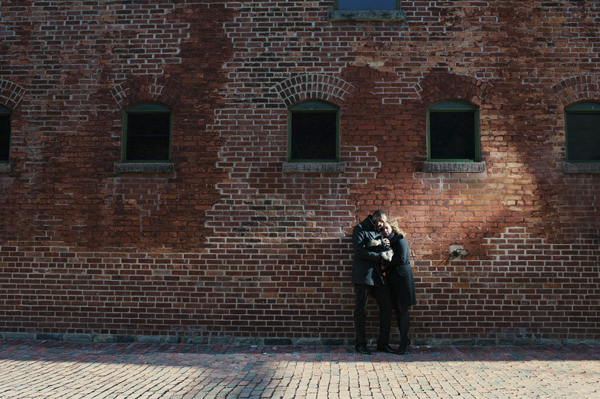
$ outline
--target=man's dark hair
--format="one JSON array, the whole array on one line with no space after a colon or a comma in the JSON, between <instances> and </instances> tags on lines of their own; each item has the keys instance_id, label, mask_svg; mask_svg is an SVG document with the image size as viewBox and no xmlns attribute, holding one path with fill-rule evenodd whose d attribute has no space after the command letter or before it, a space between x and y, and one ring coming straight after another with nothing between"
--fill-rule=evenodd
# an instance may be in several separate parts
<instances>
[{"instance_id":1,"label":"man's dark hair","mask_svg":"<svg viewBox=\"0 0 600 399\"><path fill-rule=\"evenodd\" d=\"M380 218L382 216L386 216L386 215L385 211L381 210L377 210L373 213L372 217L375 218Z\"/></svg>"}]
</instances>

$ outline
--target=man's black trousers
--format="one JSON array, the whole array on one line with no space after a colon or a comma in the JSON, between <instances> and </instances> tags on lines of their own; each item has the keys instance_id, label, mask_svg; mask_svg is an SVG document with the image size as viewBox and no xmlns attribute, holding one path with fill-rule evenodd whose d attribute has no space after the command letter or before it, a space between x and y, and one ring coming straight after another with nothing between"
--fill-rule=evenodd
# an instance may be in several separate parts
<instances>
[{"instance_id":1,"label":"man's black trousers","mask_svg":"<svg viewBox=\"0 0 600 399\"><path fill-rule=\"evenodd\" d=\"M379 307L379 335L377 343L377 347L384 347L389 344L392 305L391 301L389 288L385 286L372 286L360 284L355 284L355 289L356 299L354 313L354 320L356 336L355 343L356 346L367 344L365 329L366 329L366 316L368 299L370 295L375 299Z\"/></svg>"}]
</instances>

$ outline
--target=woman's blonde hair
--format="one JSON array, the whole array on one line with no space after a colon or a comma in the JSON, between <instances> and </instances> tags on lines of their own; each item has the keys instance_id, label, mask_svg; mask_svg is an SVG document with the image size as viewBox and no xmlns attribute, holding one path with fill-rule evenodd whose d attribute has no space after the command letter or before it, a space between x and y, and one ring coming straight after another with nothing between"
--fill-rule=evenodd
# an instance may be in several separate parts
<instances>
[{"instance_id":1,"label":"woman's blonde hair","mask_svg":"<svg viewBox=\"0 0 600 399\"><path fill-rule=\"evenodd\" d=\"M404 237L406 237L406 233L399 227L396 220L385 222L391 227L393 232Z\"/></svg>"}]
</instances>

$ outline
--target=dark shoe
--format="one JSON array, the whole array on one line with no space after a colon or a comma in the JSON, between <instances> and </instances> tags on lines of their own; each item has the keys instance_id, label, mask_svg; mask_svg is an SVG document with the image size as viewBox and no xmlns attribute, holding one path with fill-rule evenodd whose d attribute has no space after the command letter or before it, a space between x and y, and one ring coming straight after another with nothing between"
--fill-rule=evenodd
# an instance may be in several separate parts
<instances>
[{"instance_id":1,"label":"dark shoe","mask_svg":"<svg viewBox=\"0 0 600 399\"><path fill-rule=\"evenodd\" d=\"M398 354L398 350L391 347L392 346L386 345L384 346L378 346L377 349L379 351L392 354Z\"/></svg>"},{"instance_id":2,"label":"dark shoe","mask_svg":"<svg viewBox=\"0 0 600 399\"><path fill-rule=\"evenodd\" d=\"M410 339L405 339L407 340L401 340L398 350L398 354L403 355L406 351L407 346L410 345L411 341Z\"/></svg>"},{"instance_id":3,"label":"dark shoe","mask_svg":"<svg viewBox=\"0 0 600 399\"><path fill-rule=\"evenodd\" d=\"M366 355L371 355L371 351L368 348L366 344L363 344L355 346L355 351L358 353Z\"/></svg>"}]
</instances>

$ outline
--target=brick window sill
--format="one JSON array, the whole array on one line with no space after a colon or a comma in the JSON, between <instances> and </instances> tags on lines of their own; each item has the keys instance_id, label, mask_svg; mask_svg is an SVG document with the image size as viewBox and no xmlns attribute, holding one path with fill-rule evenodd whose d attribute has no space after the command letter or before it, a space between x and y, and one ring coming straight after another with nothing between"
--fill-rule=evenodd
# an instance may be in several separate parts
<instances>
[{"instance_id":1,"label":"brick window sill","mask_svg":"<svg viewBox=\"0 0 600 399\"><path fill-rule=\"evenodd\" d=\"M456 173L482 173L486 171L486 167L484 162L423 162L423 172L430 172L437 173L435 172Z\"/></svg>"},{"instance_id":2,"label":"brick window sill","mask_svg":"<svg viewBox=\"0 0 600 399\"><path fill-rule=\"evenodd\" d=\"M345 171L345 162L283 162L283 172L286 173L341 173Z\"/></svg>"},{"instance_id":3,"label":"brick window sill","mask_svg":"<svg viewBox=\"0 0 600 399\"><path fill-rule=\"evenodd\" d=\"M331 21L406 21L406 12L399 10L333 10L328 12L328 20Z\"/></svg>"},{"instance_id":4,"label":"brick window sill","mask_svg":"<svg viewBox=\"0 0 600 399\"><path fill-rule=\"evenodd\" d=\"M13 166L12 162L7 162L5 163L0 163L0 174L8 174L13 172Z\"/></svg>"},{"instance_id":5,"label":"brick window sill","mask_svg":"<svg viewBox=\"0 0 600 399\"><path fill-rule=\"evenodd\" d=\"M564 162L563 165L563 173L570 174L583 173L600 174L600 163L572 163Z\"/></svg>"},{"instance_id":6,"label":"brick window sill","mask_svg":"<svg viewBox=\"0 0 600 399\"><path fill-rule=\"evenodd\" d=\"M163 162L165 163L138 163L116 162L114 165L114 169L115 173L169 173L174 172L175 168L173 163Z\"/></svg>"}]
</instances>

